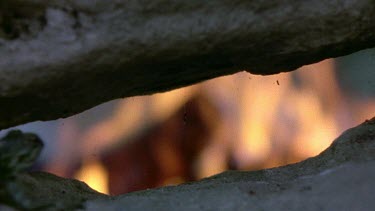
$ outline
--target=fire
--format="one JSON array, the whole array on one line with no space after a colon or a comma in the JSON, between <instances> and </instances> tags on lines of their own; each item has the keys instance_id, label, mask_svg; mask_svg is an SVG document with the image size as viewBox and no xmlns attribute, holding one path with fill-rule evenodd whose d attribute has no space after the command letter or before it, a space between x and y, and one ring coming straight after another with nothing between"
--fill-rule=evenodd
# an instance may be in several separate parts
<instances>
[{"instance_id":1,"label":"fire","mask_svg":"<svg viewBox=\"0 0 375 211\"><path fill-rule=\"evenodd\" d=\"M240 168L245 168L252 163L260 162L266 159L271 152L272 138L272 130L274 121L277 119L277 109L282 100L282 95L286 90L285 86L288 81L284 75L279 76L270 76L266 77L258 76L253 76L253 81L245 81L240 102L238 106L240 113L239 117L240 121L240 143L237 147L238 159L238 164ZM279 86L281 83L277 81L282 81L283 85Z\"/></svg>"},{"instance_id":2,"label":"fire","mask_svg":"<svg viewBox=\"0 0 375 211\"><path fill-rule=\"evenodd\" d=\"M109 194L108 185L108 176L106 170L100 162L96 160L89 160L91 161L86 161L82 164L82 168L77 171L74 177L75 178L79 180L84 182L92 188L97 191L105 194Z\"/></svg>"},{"instance_id":3,"label":"fire","mask_svg":"<svg viewBox=\"0 0 375 211\"><path fill-rule=\"evenodd\" d=\"M254 76L244 72L231 76L222 77L199 84L165 93L141 97L134 97L119 101L113 113L101 121L93 124L79 134L73 127L63 134L74 134L79 143L78 152L85 162L76 176L100 192L108 193L108 171L101 164L100 157L127 143L131 143L133 148L137 150L147 149L146 151L130 152L141 156L135 165L129 164L129 160L118 162L115 166L124 168L125 163L129 169L127 176L135 180L140 175L151 174L160 181L150 183L151 187L188 181L185 174L195 174L194 179L202 178L225 171L229 168L246 170L273 167L299 161L318 154L329 146L340 133L349 127L359 123L374 113L375 102L372 98L366 101L348 100L347 96L341 92L335 76L335 61L331 59L316 64L305 66L293 73L286 73L270 76ZM139 137L150 132L150 127L158 125L166 131L150 135L156 141L161 141L179 133L187 133L191 114L187 112L180 118L177 114L187 106L188 101L198 94L206 96L219 112L219 116L206 106L201 106L201 115L209 122L216 122L208 126L203 150L194 151L194 156L189 161L179 155L180 151L169 141L147 145L154 141L143 142L141 147L133 142ZM144 172L139 169L131 169L144 167L157 169L157 172ZM186 120L182 127L173 127ZM73 126L77 120L69 118ZM164 146L165 153L157 152ZM91 159L93 154L98 156L96 160ZM152 164L162 161L162 165ZM197 106L205 104L198 101ZM62 154L56 156L61 160Z\"/></svg>"},{"instance_id":4,"label":"fire","mask_svg":"<svg viewBox=\"0 0 375 211\"><path fill-rule=\"evenodd\" d=\"M299 154L300 157L308 157L315 156L328 147L331 143L339 134L339 124L337 124L336 116L345 114L335 112L334 109L338 111L342 109L341 105L344 104L337 82L334 75L334 65L333 60L326 60L317 64L304 67L306 73L299 72L300 76L303 80L302 83L306 84L306 88L300 89L292 89L288 90L289 96L286 100L293 103L295 108L294 113L295 118L299 126L296 134L294 138L294 143L293 147L296 154Z\"/></svg>"},{"instance_id":5,"label":"fire","mask_svg":"<svg viewBox=\"0 0 375 211\"><path fill-rule=\"evenodd\" d=\"M135 136L147 129L149 125L157 124L159 122L165 119L180 107L192 94L193 87L187 87L189 88L180 89L161 94L158 94L146 97L133 97L119 102L113 114L107 119L98 123L85 132L80 139L83 145L81 154L85 157L90 155L93 151L104 150L114 144L120 139L127 136L128 137Z\"/></svg>"}]
</instances>

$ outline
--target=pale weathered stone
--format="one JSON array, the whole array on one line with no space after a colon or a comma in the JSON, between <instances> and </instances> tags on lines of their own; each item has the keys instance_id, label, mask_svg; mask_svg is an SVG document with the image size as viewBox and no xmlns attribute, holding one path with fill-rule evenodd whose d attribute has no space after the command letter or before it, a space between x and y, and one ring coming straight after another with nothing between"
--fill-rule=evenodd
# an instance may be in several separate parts
<instances>
[{"instance_id":1,"label":"pale weathered stone","mask_svg":"<svg viewBox=\"0 0 375 211\"><path fill-rule=\"evenodd\" d=\"M327 1L313 0L298 1L292 0L209 0L205 1L197 0L97 0L93 1L83 0L1 0L0 8L0 129L31 121L56 119L77 113L109 100L122 97L147 94L168 90L222 75L231 74L245 69L255 74L269 74L292 70L302 65L312 63L330 57L340 56L375 45L375 2L371 0L331 0Z\"/></svg>"}]
</instances>

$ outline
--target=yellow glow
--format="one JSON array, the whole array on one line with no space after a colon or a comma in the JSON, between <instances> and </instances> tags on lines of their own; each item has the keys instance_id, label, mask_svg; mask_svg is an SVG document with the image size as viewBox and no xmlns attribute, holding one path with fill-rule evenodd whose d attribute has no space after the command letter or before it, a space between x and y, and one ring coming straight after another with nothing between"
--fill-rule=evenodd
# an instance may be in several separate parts
<instances>
[{"instance_id":1,"label":"yellow glow","mask_svg":"<svg viewBox=\"0 0 375 211\"><path fill-rule=\"evenodd\" d=\"M90 160L92 161L88 161L84 162L80 170L76 173L75 178L84 182L88 185L93 189L97 191L102 193L107 194L109 193L108 188L108 175L106 171L106 170L100 162L95 160Z\"/></svg>"},{"instance_id":2,"label":"yellow glow","mask_svg":"<svg viewBox=\"0 0 375 211\"><path fill-rule=\"evenodd\" d=\"M240 143L237 147L237 155L240 160L239 163L240 166L246 166L252 163L261 161L267 159L271 148L271 142L272 128L277 116L278 108L283 100L283 96L289 85L289 76L284 74L269 77L259 76L253 76L254 80L245 83L241 97L239 108L240 110ZM280 86L280 81L282 81L282 86ZM279 81L278 86L276 81Z\"/></svg>"},{"instance_id":3,"label":"yellow glow","mask_svg":"<svg viewBox=\"0 0 375 211\"><path fill-rule=\"evenodd\" d=\"M208 147L201 153L200 158L201 163L198 163L197 168L199 170L197 173L197 178L201 179L207 177L220 173L226 170L225 160L226 158L227 157L223 156L222 150L220 145L213 145Z\"/></svg>"},{"instance_id":4,"label":"yellow glow","mask_svg":"<svg viewBox=\"0 0 375 211\"><path fill-rule=\"evenodd\" d=\"M295 101L297 105L297 113L300 124L300 128L297 132L295 149L297 153L305 157L309 157L314 156L318 154L326 148L327 148L337 135L337 130L333 116L324 112L316 96L306 93L304 93L294 97L296 97Z\"/></svg>"},{"instance_id":5,"label":"yellow glow","mask_svg":"<svg viewBox=\"0 0 375 211\"><path fill-rule=\"evenodd\" d=\"M283 165L287 162L295 161L316 155L329 146L330 144L348 125L343 126L337 117L346 119L349 111L344 109L344 96L341 92L335 78L333 60L326 60L319 63L302 67L303 70L292 72L298 76L298 83L294 83L293 73L287 73L270 76L255 76L244 72L231 76L221 77L209 82L146 97L132 97L121 102L111 117L87 130L82 137L84 157L88 157L96 149L103 150L120 140L124 142L131 139L136 133L142 133L147 126L154 125L166 119L178 109L192 96L198 93L206 94L220 111L220 122L218 126L221 130L216 130L210 139L210 145L198 156L200 160L194 164L198 172L198 177L201 178L224 171L228 164L226 155L232 156L236 167L241 168L250 167L254 164L263 167L272 167L276 165ZM359 123L368 116L369 111L374 111L374 102L369 101L366 105L358 101L355 108L361 107L364 115L355 120ZM175 161L170 161L166 158L163 165L167 166ZM179 180L179 176L171 179L172 183ZM345 115L340 115L342 110L346 111Z\"/></svg>"},{"instance_id":6,"label":"yellow glow","mask_svg":"<svg viewBox=\"0 0 375 211\"><path fill-rule=\"evenodd\" d=\"M162 182L163 183L159 186L171 186L180 184L186 182L182 177L175 176L177 177L172 177L168 178Z\"/></svg>"},{"instance_id":7,"label":"yellow glow","mask_svg":"<svg viewBox=\"0 0 375 211\"><path fill-rule=\"evenodd\" d=\"M137 135L142 132L151 125L154 125L166 119L184 104L189 97L193 94L193 90L197 89L197 85L191 87L183 88L168 92L156 94L148 97L134 97L123 100L119 102L117 108L112 116L95 125L83 134L81 140L83 144L82 151L83 157L86 157L94 151L99 150L105 151L109 147L114 145L121 139L125 137L132 137Z\"/></svg>"},{"instance_id":8,"label":"yellow glow","mask_svg":"<svg viewBox=\"0 0 375 211\"><path fill-rule=\"evenodd\" d=\"M295 108L294 110L295 116L299 126L295 140L295 144L293 147L296 153L301 155L303 157L310 157L318 154L328 147L338 134L338 127L335 119L334 112L330 109L335 109L340 110L340 106L337 102L341 97L337 83L334 78L333 64L331 60L327 60L312 66L305 67L308 69L316 69L311 71L305 70L307 71L302 77L307 85L310 85L309 89L297 90L299 89L290 90L291 94L289 99L286 99L291 102ZM326 109L324 109L321 97L325 99Z\"/></svg>"}]
</instances>

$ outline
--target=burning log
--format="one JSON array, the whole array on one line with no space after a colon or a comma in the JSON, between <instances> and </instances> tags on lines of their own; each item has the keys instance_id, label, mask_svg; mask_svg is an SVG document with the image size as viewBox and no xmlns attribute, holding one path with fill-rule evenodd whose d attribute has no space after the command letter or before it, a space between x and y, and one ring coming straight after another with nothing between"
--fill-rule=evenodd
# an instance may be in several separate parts
<instances>
[{"instance_id":1,"label":"burning log","mask_svg":"<svg viewBox=\"0 0 375 211\"><path fill-rule=\"evenodd\" d=\"M57 0L52 1L32 0L3 0L0 4L0 108L0 129L31 121L56 119L77 113L103 102L116 98L147 94L168 90L246 69L250 72L258 74L272 74L289 70L330 57L336 57L374 46L375 42L375 5L372 0L326 1L313 0L307 1L278 0L262 1L172 1L148 0L112 1L98 0L94 3L80 0L75 1Z\"/></svg>"}]
</instances>

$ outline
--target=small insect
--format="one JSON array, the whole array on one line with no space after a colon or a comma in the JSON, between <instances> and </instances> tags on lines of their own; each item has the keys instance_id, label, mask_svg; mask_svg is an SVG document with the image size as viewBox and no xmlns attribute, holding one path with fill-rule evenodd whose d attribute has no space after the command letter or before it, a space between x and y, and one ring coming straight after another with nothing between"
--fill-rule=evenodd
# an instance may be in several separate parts
<instances>
[{"instance_id":1,"label":"small insect","mask_svg":"<svg viewBox=\"0 0 375 211\"><path fill-rule=\"evenodd\" d=\"M276 81L278 86L279 85L280 85L278 80Z\"/></svg>"}]
</instances>

